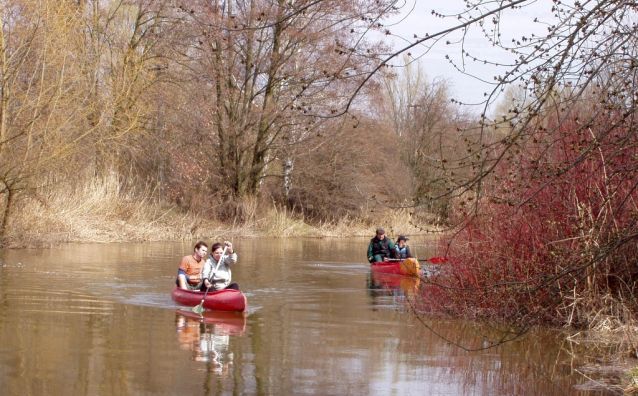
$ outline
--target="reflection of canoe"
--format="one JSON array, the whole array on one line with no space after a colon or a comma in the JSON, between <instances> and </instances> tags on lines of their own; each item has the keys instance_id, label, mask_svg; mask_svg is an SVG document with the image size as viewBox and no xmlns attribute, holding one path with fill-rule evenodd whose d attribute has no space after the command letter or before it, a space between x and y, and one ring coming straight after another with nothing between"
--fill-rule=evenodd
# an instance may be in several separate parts
<instances>
[{"instance_id":1,"label":"reflection of canoe","mask_svg":"<svg viewBox=\"0 0 638 396\"><path fill-rule=\"evenodd\" d=\"M403 261L398 261L378 262L371 264L371 270L374 272L379 272L392 274L409 275L420 275L420 266L418 260L415 258L408 258Z\"/></svg>"},{"instance_id":2,"label":"reflection of canoe","mask_svg":"<svg viewBox=\"0 0 638 396\"><path fill-rule=\"evenodd\" d=\"M246 298L240 291L230 289L217 291L209 291L204 302L203 307L207 309L218 311L245 311L247 303ZM180 304L187 306L196 306L200 304L204 296L204 292L185 290L175 286L171 294L172 300Z\"/></svg>"},{"instance_id":3,"label":"reflection of canoe","mask_svg":"<svg viewBox=\"0 0 638 396\"><path fill-rule=\"evenodd\" d=\"M230 335L239 335L244 333L246 322L246 317L244 313L225 311L203 311L201 315L190 310L179 309L175 311L179 315L188 319L209 325L214 325L215 330L215 334Z\"/></svg>"},{"instance_id":4,"label":"reflection of canoe","mask_svg":"<svg viewBox=\"0 0 638 396\"><path fill-rule=\"evenodd\" d=\"M414 290L418 289L418 287L421 281L420 277L410 277L387 273L374 272L370 275L372 275L372 280L374 285L388 289L389 288L399 288L405 291Z\"/></svg>"}]
</instances>

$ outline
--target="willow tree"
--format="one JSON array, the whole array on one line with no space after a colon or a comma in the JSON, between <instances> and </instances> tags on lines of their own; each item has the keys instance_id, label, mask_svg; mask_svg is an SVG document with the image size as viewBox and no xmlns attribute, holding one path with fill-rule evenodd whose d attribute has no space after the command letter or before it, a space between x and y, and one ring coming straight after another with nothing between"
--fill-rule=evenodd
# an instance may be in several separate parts
<instances>
[{"instance_id":1,"label":"willow tree","mask_svg":"<svg viewBox=\"0 0 638 396\"><path fill-rule=\"evenodd\" d=\"M164 76L156 71L168 67L166 42L170 36L168 25L175 22L166 6L169 2L152 0L126 1L67 1L18 0L0 2L0 149L0 191L5 200L0 225L0 235L4 230L21 192L37 193L39 188L71 178L81 182L110 170L120 172L133 166L137 158L141 157L139 136L148 132L153 116L150 92Z\"/></svg>"},{"instance_id":2,"label":"willow tree","mask_svg":"<svg viewBox=\"0 0 638 396\"><path fill-rule=\"evenodd\" d=\"M293 170L294 146L315 136L323 120L315 115L328 116L337 112L349 95L348 87L356 86L375 59L377 52L372 44L361 38L367 30L375 28L378 20L392 10L392 1L326 1L244 0L213 2L185 2L181 9L192 18L194 28L188 51L193 60L192 67L191 98L183 109L200 122L195 134L211 148L212 165L221 175L215 189L221 189L234 196L256 195L264 178L275 175L284 179ZM283 193L291 186L289 177Z\"/></svg>"},{"instance_id":3,"label":"willow tree","mask_svg":"<svg viewBox=\"0 0 638 396\"><path fill-rule=\"evenodd\" d=\"M72 51L74 38L80 33L80 22L68 3L33 1L2 1L0 5L0 16L2 25L0 29L0 183L0 192L5 198L0 224L0 236L3 235L14 206L21 193L43 183L48 172L60 167L64 159L69 157L78 138L73 126L84 116L81 106L84 91L74 76L80 69L77 60L78 53Z\"/></svg>"}]
</instances>

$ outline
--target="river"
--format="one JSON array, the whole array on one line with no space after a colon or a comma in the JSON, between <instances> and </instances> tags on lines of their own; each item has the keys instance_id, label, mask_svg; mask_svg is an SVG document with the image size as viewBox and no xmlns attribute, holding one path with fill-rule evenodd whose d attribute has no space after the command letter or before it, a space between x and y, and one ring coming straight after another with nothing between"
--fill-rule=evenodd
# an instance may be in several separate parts
<instances>
[{"instance_id":1,"label":"river","mask_svg":"<svg viewBox=\"0 0 638 396\"><path fill-rule=\"evenodd\" d=\"M170 300L170 295L180 258L192 252L193 243L75 244L45 249L0 250L0 394L5 395L491 395L601 395L581 389L588 380L575 370L587 361L562 332L549 329L534 329L519 340L482 351L468 351L462 348L480 348L499 338L498 329L468 321L416 318L406 303L419 282L404 280L395 282L372 275L365 260L366 239L326 239L293 238L287 239L238 239L233 242L239 258L232 276L248 299L248 310L244 314L207 312L201 322ZM426 258L429 252L423 249L418 254Z\"/></svg>"}]
</instances>

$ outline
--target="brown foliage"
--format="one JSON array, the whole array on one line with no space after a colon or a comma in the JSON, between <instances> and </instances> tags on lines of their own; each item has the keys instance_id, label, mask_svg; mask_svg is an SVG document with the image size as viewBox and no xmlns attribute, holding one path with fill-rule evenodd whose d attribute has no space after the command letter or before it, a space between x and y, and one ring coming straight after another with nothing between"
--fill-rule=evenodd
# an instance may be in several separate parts
<instances>
[{"instance_id":1,"label":"brown foliage","mask_svg":"<svg viewBox=\"0 0 638 396\"><path fill-rule=\"evenodd\" d=\"M359 39L362 31L375 24L371 21L388 10L386 2L296 2L254 0L246 2L229 2L223 7L202 2L190 2L182 7L192 20L188 31L192 33L183 51L191 54L189 68L183 70L189 81L185 88L191 92L186 105L195 125L194 131L211 150L213 165L221 176L212 192L220 190L238 196L258 194L263 179L274 174L282 178L280 161L295 158L295 146L313 139L322 127L323 119L319 117L333 114L339 105L340 98L349 87L361 80L360 74L375 60L368 55L374 47ZM181 123L174 126L179 130L184 127Z\"/></svg>"}]
</instances>

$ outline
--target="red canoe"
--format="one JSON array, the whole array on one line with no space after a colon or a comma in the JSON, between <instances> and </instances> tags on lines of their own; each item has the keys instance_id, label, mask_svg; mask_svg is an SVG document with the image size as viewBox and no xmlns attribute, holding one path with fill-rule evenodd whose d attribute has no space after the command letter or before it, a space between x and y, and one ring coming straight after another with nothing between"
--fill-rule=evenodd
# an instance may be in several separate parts
<instances>
[{"instance_id":1,"label":"red canoe","mask_svg":"<svg viewBox=\"0 0 638 396\"><path fill-rule=\"evenodd\" d=\"M236 311L241 312L245 310L247 305L246 297L240 291L229 289L227 290L213 291L209 291L204 302L203 307L210 310L221 311ZM185 290L175 286L171 294L172 300L182 305L195 307L200 304L205 293L204 292Z\"/></svg>"},{"instance_id":2,"label":"red canoe","mask_svg":"<svg viewBox=\"0 0 638 396\"><path fill-rule=\"evenodd\" d=\"M409 258L403 261L398 261L376 262L371 265L371 270L374 272L380 272L384 273L417 276L420 274L420 266L418 260L413 258Z\"/></svg>"}]
</instances>

